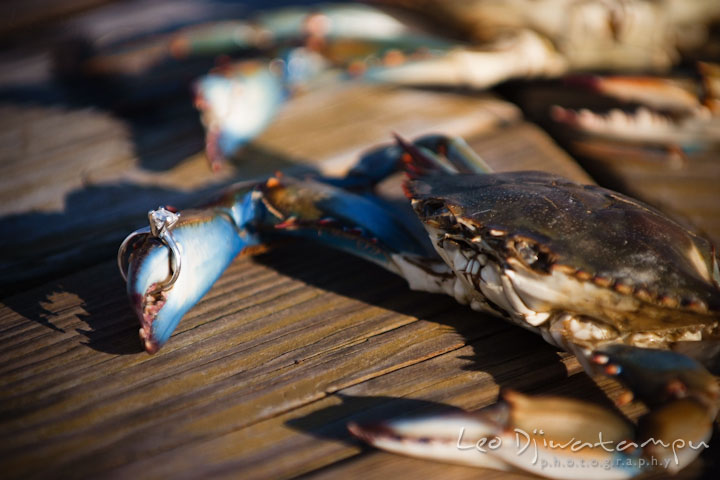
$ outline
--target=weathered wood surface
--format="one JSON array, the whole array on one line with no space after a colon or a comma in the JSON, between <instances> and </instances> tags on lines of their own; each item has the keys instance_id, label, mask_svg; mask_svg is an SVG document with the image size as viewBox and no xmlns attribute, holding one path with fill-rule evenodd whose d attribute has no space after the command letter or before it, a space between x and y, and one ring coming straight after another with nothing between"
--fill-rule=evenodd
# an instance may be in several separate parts
<instances>
[{"instance_id":1,"label":"weathered wood surface","mask_svg":"<svg viewBox=\"0 0 720 480\"><path fill-rule=\"evenodd\" d=\"M131 313L109 247L92 261L96 265L4 299L0 316L1 456L5 474L15 477L55 475L81 477L109 474L120 477L243 473L247 478L287 477L324 468L351 468L340 460L368 455L346 435L344 423L388 410L413 408L397 397L475 408L494 402L500 385L538 392L580 370L573 358L559 355L539 339L496 320L480 316L443 297L410 292L402 280L356 259L307 244L286 244L258 257L238 259L181 325L166 347L152 358L138 350L136 321ZM326 109L308 109L309 97L289 108L247 154L218 178L209 173L201 155L195 155L165 171L153 171L139 161L122 123L100 112L5 106L20 123L4 123L10 140L42 130L45 141L6 149L6 208L21 218L43 207L58 219L53 235L68 237L54 248L66 252L81 219L87 220L78 252L84 253L107 242L112 248L153 203L167 200L167 191L188 192L187 199L239 176L255 175L300 163L332 171L342 168L352 155L385 138L390 129L410 135L436 130L466 135L496 169L544 168L589 182L588 177L537 128L522 121L514 107L485 95L472 99L450 93L436 93L349 86L324 96ZM158 136L148 148L161 157L174 148L184 153L197 139L188 140L181 122L177 136ZM92 195L93 190L116 189L117 183L158 189L151 199L117 190L95 211L103 195ZM67 129L76 121L85 135L69 135L73 146L63 143L53 121ZM257 164L258 152L273 152L280 163ZM79 190L89 195L75 206L66 202ZM586 379L587 394L602 398L592 382ZM331 121L343 136L324 135ZM98 224L109 233L106 237L93 233ZM394 102L399 107L386 112L382 106ZM50 238L47 232L28 229L42 238ZM38 184L53 187L38 193ZM77 171L88 173L79 181Z\"/></svg>"},{"instance_id":2,"label":"weathered wood surface","mask_svg":"<svg viewBox=\"0 0 720 480\"><path fill-rule=\"evenodd\" d=\"M0 105L0 187L0 230L11 233L0 238L0 288L18 290L45 278L87 266L111 255L126 234L146 222L143 213L163 203L181 208L195 205L234 181L264 176L278 170L297 172L314 168L335 174L349 167L361 151L379 142L389 142L392 130L411 136L427 131L442 131L459 135L486 130L497 124L517 120L520 112L513 105L481 95L474 98L454 94L343 85L304 96L289 104L267 132L218 175L211 172L202 153L203 132L188 96L185 104L173 104L147 117L122 120L96 108L73 109L12 104Z\"/></svg>"},{"instance_id":3,"label":"weathered wood surface","mask_svg":"<svg viewBox=\"0 0 720 480\"><path fill-rule=\"evenodd\" d=\"M532 393L558 393L608 403L619 391L611 380L593 381L583 374L574 357L559 353L531 333L461 307L448 298L411 292L403 281L369 263L307 243L284 243L259 256L237 258L205 298L188 314L165 347L152 357L139 350L137 322L128 305L113 255L124 235L145 222L145 212L161 203L187 207L236 179L263 176L276 170L341 172L368 146L388 141L391 130L410 137L433 131L464 136L496 170L543 169L587 182L593 180L536 126L522 120L517 108L492 96L347 85L297 98L250 148L219 174L210 173L202 151L202 131L187 97L137 115L82 103L54 91L41 101L20 101L4 95L0 111L0 450L2 478L151 478L216 476L238 478L366 478L413 477L521 479L527 476L443 465L374 451L349 438L346 422L450 405L474 410L494 402L501 387ZM680 478L696 478L708 469L700 461ZM0 75L1 86L22 77L6 68ZM27 69L43 73L42 51ZM622 407L631 418L640 414L639 406Z\"/></svg>"},{"instance_id":4,"label":"weathered wood surface","mask_svg":"<svg viewBox=\"0 0 720 480\"><path fill-rule=\"evenodd\" d=\"M583 374L574 358L558 353L534 335L458 306L448 298L411 292L401 280L370 264L305 243L282 245L258 257L237 259L201 303L189 313L167 345L154 357L139 351L136 320L130 312L111 252L103 251L90 267L5 298L0 313L0 456L5 476L17 478L57 476L80 478L103 475L119 478L216 475L249 478L356 475L369 469L376 476L398 472L436 473L461 478L478 475L475 469L442 466L367 450L348 437L346 422L444 404L474 409L493 403L501 386L528 392L560 392L607 402L600 388ZM96 184L112 190L118 181L133 185L165 186L152 198L114 194L112 207L92 216L88 229L97 222L116 235L127 233L129 223L142 221L144 211L173 189L195 195L237 176L278 168L278 164L253 165L253 154L278 150L284 167L315 161L320 169L339 169L351 154L387 137L382 132L392 129L413 135L427 129L464 134L491 165L499 170L541 168L586 181L591 180L536 127L521 120L512 106L483 95L472 101L454 94L346 87L326 119L321 112L291 107L244 158L217 178L208 173L202 155L196 155L163 172L140 167L131 147L117 140L127 132L115 120L91 121L95 112L55 112L61 124L90 122L86 137L71 137L82 159L92 155L93 140L119 146L102 150L112 159L87 167ZM63 198L85 187L56 163L77 161L59 146L39 146L38 163L4 165L16 177L7 188L27 181L29 186L10 196L19 209L44 205L59 218L82 218L75 210L61 207ZM395 111L371 126L373 94L385 100L412 99L417 107L404 106L413 123L407 125ZM32 177L42 177L40 156L57 172L46 195L33 192ZM356 135L324 142L320 126L333 117L340 132L360 123ZM425 128L411 113L412 107L443 111ZM47 123L53 117L12 105L17 118L28 116ZM343 101L366 109L361 120L352 113L343 119ZM89 216L97 203L92 195L77 208ZM87 230L87 245L99 245L107 240ZM300 125L315 130L315 142L298 134ZM168 139L156 152L168 154L176 143ZM59 223L57 235L73 235ZM189 173L191 181L185 191L180 185ZM113 250L120 237L107 236ZM491 478L519 478L491 472ZM69 166L72 172L82 168L82 163ZM602 386L611 391L616 387L607 381Z\"/></svg>"}]
</instances>

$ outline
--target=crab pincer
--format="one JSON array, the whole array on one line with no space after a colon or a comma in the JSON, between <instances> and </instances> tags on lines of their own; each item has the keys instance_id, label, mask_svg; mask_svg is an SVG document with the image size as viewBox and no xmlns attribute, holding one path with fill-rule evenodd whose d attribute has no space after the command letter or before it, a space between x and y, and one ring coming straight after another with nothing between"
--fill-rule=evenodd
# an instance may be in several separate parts
<instances>
[{"instance_id":1,"label":"crab pincer","mask_svg":"<svg viewBox=\"0 0 720 480\"><path fill-rule=\"evenodd\" d=\"M205 294L237 255L280 237L302 237L314 239L335 248L349 251L393 271L398 271L392 256L397 253L420 257L428 251L427 242L405 226L400 216L390 211L386 205L323 183L286 177L272 177L263 182L244 182L229 188L216 200L200 208L175 213L162 208L148 212L151 228L138 229L126 238L117 253L120 270L127 283L128 296L141 324L140 337L147 353L155 353L164 345L182 318Z\"/></svg>"}]
</instances>

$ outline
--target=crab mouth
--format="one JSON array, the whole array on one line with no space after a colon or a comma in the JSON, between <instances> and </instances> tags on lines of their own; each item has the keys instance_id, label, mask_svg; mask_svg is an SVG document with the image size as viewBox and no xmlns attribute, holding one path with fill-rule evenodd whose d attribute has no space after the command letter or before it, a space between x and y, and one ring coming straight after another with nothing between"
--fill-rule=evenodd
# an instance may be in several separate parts
<instances>
[{"instance_id":1,"label":"crab mouth","mask_svg":"<svg viewBox=\"0 0 720 480\"><path fill-rule=\"evenodd\" d=\"M473 309L483 311L497 312L518 320L518 324L526 328L539 326L550 318L551 313L541 306L528 302L526 296L517 289L507 269L501 267L502 263L495 252L480 236L476 236L470 241L444 233L435 232L437 251L453 269L464 286L462 294Z\"/></svg>"}]
</instances>

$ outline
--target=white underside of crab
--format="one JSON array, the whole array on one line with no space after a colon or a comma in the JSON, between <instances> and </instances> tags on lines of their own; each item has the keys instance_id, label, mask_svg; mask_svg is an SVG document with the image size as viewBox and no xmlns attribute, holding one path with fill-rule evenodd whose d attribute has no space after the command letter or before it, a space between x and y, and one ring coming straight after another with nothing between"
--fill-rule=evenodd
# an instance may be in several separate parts
<instances>
[{"instance_id":1,"label":"white underside of crab","mask_svg":"<svg viewBox=\"0 0 720 480\"><path fill-rule=\"evenodd\" d=\"M472 240L479 250L464 248L440 231L426 226L433 244L445 263L435 262L431 266L413 258L397 254L392 257L398 272L407 280L411 289L449 295L463 305L468 305L474 310L507 316L511 322L540 334L547 342L578 354L577 345L624 341L636 346L661 348L667 341L662 332L619 332L610 325L593 316L598 311L633 312L642 309L642 302L635 297L621 294L555 270L547 274L540 274L523 267L515 259L507 259L507 267L502 267L488 245L479 236ZM702 336L700 329L689 328L675 334L674 340L700 340Z\"/></svg>"}]
</instances>

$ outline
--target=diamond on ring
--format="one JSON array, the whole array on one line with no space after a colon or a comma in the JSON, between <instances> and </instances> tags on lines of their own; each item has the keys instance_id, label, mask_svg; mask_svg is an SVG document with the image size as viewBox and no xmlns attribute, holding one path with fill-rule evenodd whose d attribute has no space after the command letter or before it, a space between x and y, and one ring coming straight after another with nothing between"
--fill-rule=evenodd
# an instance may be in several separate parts
<instances>
[{"instance_id":1,"label":"diamond on ring","mask_svg":"<svg viewBox=\"0 0 720 480\"><path fill-rule=\"evenodd\" d=\"M148 218L149 218L152 235L156 237L160 237L166 231L172 228L177 221L179 220L180 214L172 212L163 207L160 207L156 210L152 210L148 212Z\"/></svg>"}]
</instances>

